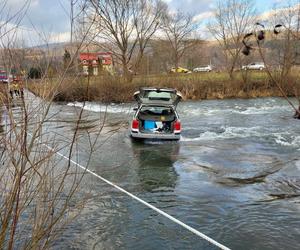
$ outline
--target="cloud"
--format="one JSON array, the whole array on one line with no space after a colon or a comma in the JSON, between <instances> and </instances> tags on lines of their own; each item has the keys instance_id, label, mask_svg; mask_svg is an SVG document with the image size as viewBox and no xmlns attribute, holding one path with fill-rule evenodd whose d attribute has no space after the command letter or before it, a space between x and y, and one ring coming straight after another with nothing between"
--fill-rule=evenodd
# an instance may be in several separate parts
<instances>
[{"instance_id":1,"label":"cloud","mask_svg":"<svg viewBox=\"0 0 300 250\"><path fill-rule=\"evenodd\" d=\"M208 11L204 12L194 16L193 21L198 22L202 21L203 20L208 19L212 17L213 17L214 14L213 11Z\"/></svg>"},{"instance_id":2,"label":"cloud","mask_svg":"<svg viewBox=\"0 0 300 250\"><path fill-rule=\"evenodd\" d=\"M300 4L294 4L296 5L285 7L281 7L267 11L264 12L258 16L258 19L262 21L266 21L267 22L271 20L277 16L277 18L275 19L284 19L280 21L284 21L286 15L292 15L296 16L297 15L300 8ZM280 20L276 20L278 21Z\"/></svg>"},{"instance_id":3,"label":"cloud","mask_svg":"<svg viewBox=\"0 0 300 250\"><path fill-rule=\"evenodd\" d=\"M38 30L24 26L11 23L0 22L0 26L2 26L0 32L0 47L31 47L36 46L41 44L69 42L70 40L70 31L62 32L42 32Z\"/></svg>"},{"instance_id":4,"label":"cloud","mask_svg":"<svg viewBox=\"0 0 300 250\"><path fill-rule=\"evenodd\" d=\"M21 7L28 4L29 5L32 7L38 6L39 4L39 0L29 0L31 1L27 0L28 1L24 0L7 0L9 1L2 3L5 5L7 10L15 11L20 9L20 7Z\"/></svg>"},{"instance_id":5,"label":"cloud","mask_svg":"<svg viewBox=\"0 0 300 250\"><path fill-rule=\"evenodd\" d=\"M70 36L69 32L70 28L69 12L70 12L69 0L30 0L30 5L28 9L26 17L22 21L20 31L17 33L21 38L26 40L28 44L31 44L47 40L53 42L68 41ZM170 6L171 11L175 11L179 10L194 15L194 21L200 21L203 27L207 21L213 16L213 7L216 0L162 0ZM7 0L7 8L15 11L24 4L25 0ZM264 12L260 15L261 19L268 20L270 16L274 15L272 10ZM265 1L275 3L275 2L285 4L287 0L262 0ZM28 32L24 32L26 29Z\"/></svg>"},{"instance_id":6,"label":"cloud","mask_svg":"<svg viewBox=\"0 0 300 250\"><path fill-rule=\"evenodd\" d=\"M68 31L69 32L55 33L51 35L50 36L50 43L57 43L66 42L70 41L70 32Z\"/></svg>"},{"instance_id":7,"label":"cloud","mask_svg":"<svg viewBox=\"0 0 300 250\"><path fill-rule=\"evenodd\" d=\"M1 27L0 34L0 47L4 46L5 47L10 46L8 47L13 47L17 46L18 47L22 47L27 46L29 42L32 42L28 39L32 39L31 40L36 37L35 31L24 26L13 24L15 23L0 22Z\"/></svg>"},{"instance_id":8,"label":"cloud","mask_svg":"<svg viewBox=\"0 0 300 250\"><path fill-rule=\"evenodd\" d=\"M54 0L48 1L39 1L39 4L34 6L30 6L27 15L27 20L25 20L24 24L30 27L32 22L36 27L49 32L53 31L58 32L66 32L69 28L69 15L68 10L70 9L66 5L69 1Z\"/></svg>"},{"instance_id":9,"label":"cloud","mask_svg":"<svg viewBox=\"0 0 300 250\"><path fill-rule=\"evenodd\" d=\"M258 16L258 19L262 21L270 20L275 14L277 12L274 10L269 10L271 11L267 11Z\"/></svg>"},{"instance_id":10,"label":"cloud","mask_svg":"<svg viewBox=\"0 0 300 250\"><path fill-rule=\"evenodd\" d=\"M178 10L192 14L200 14L204 12L206 12L212 8L214 1L215 0L169 0L165 1L167 2L170 8L174 10Z\"/></svg>"},{"instance_id":11,"label":"cloud","mask_svg":"<svg viewBox=\"0 0 300 250\"><path fill-rule=\"evenodd\" d=\"M6 0L3 2L0 0L0 20L6 19L7 21L11 17L18 13L10 22L17 24L22 16L23 18L21 24L29 28L36 28L40 29L44 31L66 32L69 27L69 14L70 10L69 5L69 1L65 0Z\"/></svg>"},{"instance_id":12,"label":"cloud","mask_svg":"<svg viewBox=\"0 0 300 250\"><path fill-rule=\"evenodd\" d=\"M285 0L273 0L274 5L275 4L284 3L288 2Z\"/></svg>"}]
</instances>

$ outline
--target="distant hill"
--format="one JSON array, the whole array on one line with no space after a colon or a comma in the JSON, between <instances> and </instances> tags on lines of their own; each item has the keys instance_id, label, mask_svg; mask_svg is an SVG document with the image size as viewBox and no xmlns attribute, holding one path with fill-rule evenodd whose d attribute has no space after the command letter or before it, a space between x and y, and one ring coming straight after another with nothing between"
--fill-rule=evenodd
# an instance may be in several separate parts
<instances>
[{"instance_id":1,"label":"distant hill","mask_svg":"<svg viewBox=\"0 0 300 250\"><path fill-rule=\"evenodd\" d=\"M60 49L65 47L69 45L69 43L67 42L61 42L59 43L55 43L43 44L35 46L29 47L32 49Z\"/></svg>"}]
</instances>

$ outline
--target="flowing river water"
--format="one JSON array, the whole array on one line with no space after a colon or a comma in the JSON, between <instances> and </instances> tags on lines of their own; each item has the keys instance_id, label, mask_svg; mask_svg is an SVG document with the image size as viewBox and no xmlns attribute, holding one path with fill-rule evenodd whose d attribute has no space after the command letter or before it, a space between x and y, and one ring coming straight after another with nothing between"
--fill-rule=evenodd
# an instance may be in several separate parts
<instances>
[{"instance_id":1,"label":"flowing river water","mask_svg":"<svg viewBox=\"0 0 300 250\"><path fill-rule=\"evenodd\" d=\"M114 105L105 106L97 103L87 103L84 108L84 122L79 132L80 139L78 143L76 161L83 164L88 160L88 135L92 138L106 110L108 125L99 140L90 162L89 169L102 176L164 211L232 249L300 249L300 121L292 118L293 112L284 99L277 98L264 98L247 100L235 99L229 100L189 101L180 103L177 109L183 126L181 141L175 142L149 141L134 144L128 136L128 122L132 118L134 104ZM54 245L54 249L217 249L212 245L166 218L160 215L91 175L87 174L80 191L83 198L87 199L85 207L77 218L65 227L64 232ZM74 118L82 107L82 103L54 104L52 112L59 111L48 125L48 130L66 137L72 134L75 124Z\"/></svg>"}]
</instances>

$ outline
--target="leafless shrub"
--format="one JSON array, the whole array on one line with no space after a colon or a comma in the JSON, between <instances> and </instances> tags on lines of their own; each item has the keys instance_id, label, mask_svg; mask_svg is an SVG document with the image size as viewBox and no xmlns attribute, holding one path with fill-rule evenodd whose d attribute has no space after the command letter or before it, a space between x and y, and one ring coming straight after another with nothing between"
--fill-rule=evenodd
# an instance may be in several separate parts
<instances>
[{"instance_id":1,"label":"leafless shrub","mask_svg":"<svg viewBox=\"0 0 300 250\"><path fill-rule=\"evenodd\" d=\"M84 109L80 109L74 119L74 128L68 136L49 131L49 121L59 113L53 106L54 97L61 91L61 86L66 76L66 72L76 58L76 50L68 65L55 80L56 84L40 92L40 98L35 97L29 93L25 93L25 98L11 99L7 87L1 88L1 113L3 129L0 135L0 229L0 249L15 249L19 248L30 249L41 249L50 248L61 232L66 224L76 217L85 204L85 199L77 196L81 181L84 177L85 170L80 171L72 166L72 160L76 155L76 148L80 139L79 131L82 120ZM95 150L95 146L103 128L103 121L99 120L98 130L93 132L92 136L87 132L89 153L84 166L88 167L91 157L91 153ZM22 59L14 54L13 37L9 37L8 44L2 39L2 45L10 56L11 60L7 60L7 69L15 67L17 61ZM17 25L10 31L8 26L11 19L7 18L0 28L0 38L6 37L12 33L17 37L18 29ZM47 62L40 82L46 86L49 79L47 73L51 64ZM6 2L0 4L0 14L3 14ZM88 81L82 94L90 92ZM21 11L13 15L19 21ZM73 81L79 80L74 77ZM85 35L81 41L83 43Z\"/></svg>"}]
</instances>

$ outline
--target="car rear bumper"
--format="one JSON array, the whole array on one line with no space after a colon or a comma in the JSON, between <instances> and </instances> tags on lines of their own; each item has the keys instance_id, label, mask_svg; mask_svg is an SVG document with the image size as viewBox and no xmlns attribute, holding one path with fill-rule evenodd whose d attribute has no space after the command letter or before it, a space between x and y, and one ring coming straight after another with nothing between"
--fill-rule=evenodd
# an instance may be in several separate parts
<instances>
[{"instance_id":1,"label":"car rear bumper","mask_svg":"<svg viewBox=\"0 0 300 250\"><path fill-rule=\"evenodd\" d=\"M180 138L180 133L176 134L174 133L170 134L158 133L143 133L130 131L132 132L130 133L133 138L148 139L153 139L170 140L179 140Z\"/></svg>"}]
</instances>

